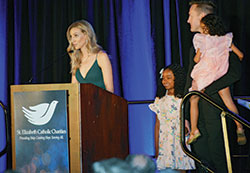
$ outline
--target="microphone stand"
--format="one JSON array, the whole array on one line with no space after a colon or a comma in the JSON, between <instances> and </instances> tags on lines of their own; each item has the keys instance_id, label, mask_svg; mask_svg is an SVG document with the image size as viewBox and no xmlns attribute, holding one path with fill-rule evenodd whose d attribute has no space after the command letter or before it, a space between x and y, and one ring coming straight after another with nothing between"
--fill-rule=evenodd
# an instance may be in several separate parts
<instances>
[{"instance_id":1,"label":"microphone stand","mask_svg":"<svg viewBox=\"0 0 250 173\"><path fill-rule=\"evenodd\" d=\"M70 51L65 53L57 58L57 59L53 61L49 64L36 73L35 74L34 76L33 74L30 78L27 83L30 84L28 83L32 83L33 79L43 72L50 68L53 64L54 65L57 61L62 60L61 58L65 57L65 56L69 54L67 53L72 53L75 51L71 50Z\"/></svg>"}]
</instances>

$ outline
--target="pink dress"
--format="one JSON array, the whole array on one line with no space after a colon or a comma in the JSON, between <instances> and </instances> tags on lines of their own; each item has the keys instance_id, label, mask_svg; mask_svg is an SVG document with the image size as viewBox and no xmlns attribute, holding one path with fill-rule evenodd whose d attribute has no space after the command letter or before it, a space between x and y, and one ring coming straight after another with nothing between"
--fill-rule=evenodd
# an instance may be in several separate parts
<instances>
[{"instance_id":1,"label":"pink dress","mask_svg":"<svg viewBox=\"0 0 250 173\"><path fill-rule=\"evenodd\" d=\"M198 33L194 35L193 42L194 47L197 53L198 48L200 49L201 55L200 60L194 67L191 73L191 76L193 80L192 82L192 86L189 90L189 91L196 90L200 91L210 85L211 83L225 75L228 70L229 64L228 60L229 56L229 51L231 51L230 47L232 42L233 34L229 33L223 36L210 36L210 35Z\"/></svg>"}]
</instances>

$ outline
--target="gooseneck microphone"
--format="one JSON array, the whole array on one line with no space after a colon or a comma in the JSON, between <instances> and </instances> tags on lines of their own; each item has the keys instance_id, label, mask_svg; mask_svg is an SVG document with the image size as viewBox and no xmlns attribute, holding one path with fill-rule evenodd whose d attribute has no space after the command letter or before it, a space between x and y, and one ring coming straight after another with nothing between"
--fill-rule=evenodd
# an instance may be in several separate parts
<instances>
[{"instance_id":1,"label":"gooseneck microphone","mask_svg":"<svg viewBox=\"0 0 250 173\"><path fill-rule=\"evenodd\" d=\"M66 56L66 54L67 56L69 52L70 54L74 52L74 50L71 50L67 52L58 57L57 59L53 61L49 64L33 75L31 76L27 83L32 83L33 79L39 75L40 74L41 74L48 69L53 65L56 63L60 60L62 60L62 58Z\"/></svg>"}]
</instances>

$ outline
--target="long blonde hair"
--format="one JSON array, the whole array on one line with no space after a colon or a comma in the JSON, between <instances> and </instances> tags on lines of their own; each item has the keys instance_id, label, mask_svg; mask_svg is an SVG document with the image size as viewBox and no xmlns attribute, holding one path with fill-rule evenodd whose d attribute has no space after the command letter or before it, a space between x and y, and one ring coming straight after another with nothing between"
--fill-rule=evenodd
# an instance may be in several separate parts
<instances>
[{"instance_id":1,"label":"long blonde hair","mask_svg":"<svg viewBox=\"0 0 250 173\"><path fill-rule=\"evenodd\" d=\"M81 30L82 32L87 34L87 42L86 46L87 50L91 53L98 53L102 48L101 46L97 44L97 41L95 33L93 28L90 23L89 23L85 20L80 20L71 24L68 28L66 33L69 44L67 51L68 52L71 59L71 73L74 74L76 73L77 68L79 68L81 63L81 54L80 50L74 50L74 48L71 41L70 30L73 28L77 28Z\"/></svg>"}]
</instances>

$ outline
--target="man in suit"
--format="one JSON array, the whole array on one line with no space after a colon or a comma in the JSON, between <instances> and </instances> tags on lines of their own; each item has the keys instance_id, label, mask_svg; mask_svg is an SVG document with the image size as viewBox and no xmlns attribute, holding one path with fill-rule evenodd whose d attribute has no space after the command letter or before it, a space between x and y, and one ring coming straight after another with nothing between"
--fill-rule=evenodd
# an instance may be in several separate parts
<instances>
[{"instance_id":1,"label":"man in suit","mask_svg":"<svg viewBox=\"0 0 250 173\"><path fill-rule=\"evenodd\" d=\"M192 145L192 149L197 155L201 160L205 161L217 172L223 173L224 172L228 172L227 167L225 151L221 122L220 111L202 99L199 99L199 114L198 127L201 133L201 137L194 143ZM219 95L218 92L220 90L231 85L240 79L241 73L240 68L242 67L238 58L235 54L231 52L229 59L229 69L226 75L216 81L209 86L205 89L205 93L210 97L217 103L224 106L224 104ZM204 16L208 14L215 13L215 3L211 0L194 0L190 2L189 17L187 21L190 25L190 32L201 32L200 21ZM192 70L195 63L193 60L195 55L195 51L193 47L190 50L190 56L189 65L185 89L186 93L191 86L192 79L190 75ZM198 164L197 167L198 172L203 172L202 168Z\"/></svg>"}]
</instances>

